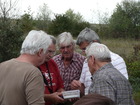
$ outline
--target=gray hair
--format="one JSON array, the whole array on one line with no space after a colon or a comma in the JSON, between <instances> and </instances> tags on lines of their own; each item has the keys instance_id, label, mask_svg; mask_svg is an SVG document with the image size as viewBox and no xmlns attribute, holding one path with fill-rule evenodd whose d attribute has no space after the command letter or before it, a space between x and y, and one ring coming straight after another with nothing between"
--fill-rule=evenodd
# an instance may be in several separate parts
<instances>
[{"instance_id":1,"label":"gray hair","mask_svg":"<svg viewBox=\"0 0 140 105\"><path fill-rule=\"evenodd\" d=\"M86 27L86 28L82 30L79 34L77 38L76 44L79 45L85 41L90 42L88 43L93 42L100 42L100 40L98 34L94 31L89 28Z\"/></svg>"},{"instance_id":2,"label":"gray hair","mask_svg":"<svg viewBox=\"0 0 140 105\"><path fill-rule=\"evenodd\" d=\"M26 37L22 44L22 47L20 53L23 54L23 53L30 54L34 55L35 54L41 49L43 49L43 52L46 53L46 51L49 46L52 42L50 36L49 38L49 34L48 36L46 32L45 34L45 32L40 30L40 31L35 30L31 30Z\"/></svg>"},{"instance_id":3,"label":"gray hair","mask_svg":"<svg viewBox=\"0 0 140 105\"><path fill-rule=\"evenodd\" d=\"M58 37L57 42L58 46L60 46L60 44L69 45L70 44L74 44L74 41L72 36L70 32L65 32L61 33Z\"/></svg>"},{"instance_id":4,"label":"gray hair","mask_svg":"<svg viewBox=\"0 0 140 105\"><path fill-rule=\"evenodd\" d=\"M50 35L50 37L52 41L53 44L56 45L56 38L54 36Z\"/></svg>"},{"instance_id":5,"label":"gray hair","mask_svg":"<svg viewBox=\"0 0 140 105\"><path fill-rule=\"evenodd\" d=\"M94 42L96 43L92 43L87 47L86 52L87 57L94 56L96 60L98 60L102 62L111 62L111 60L110 51L106 45L98 43Z\"/></svg>"}]
</instances>

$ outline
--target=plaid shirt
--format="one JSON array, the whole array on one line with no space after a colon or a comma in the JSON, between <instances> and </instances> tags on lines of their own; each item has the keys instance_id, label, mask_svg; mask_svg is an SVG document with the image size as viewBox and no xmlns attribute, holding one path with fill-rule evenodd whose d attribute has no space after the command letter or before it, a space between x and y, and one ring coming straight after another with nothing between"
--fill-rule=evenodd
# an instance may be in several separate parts
<instances>
[{"instance_id":1,"label":"plaid shirt","mask_svg":"<svg viewBox=\"0 0 140 105\"><path fill-rule=\"evenodd\" d=\"M110 98L117 104L115 105L135 105L133 100L132 97L132 88L129 82L119 71L115 69L111 63L110 63L108 64L107 64L102 67L93 74L92 78L92 80L93 78L92 83L89 89L89 93L97 93Z\"/></svg>"},{"instance_id":2,"label":"plaid shirt","mask_svg":"<svg viewBox=\"0 0 140 105\"><path fill-rule=\"evenodd\" d=\"M66 90L71 90L70 85L70 83L74 80L79 80L81 74L83 63L85 59L85 57L78 53L74 52L73 57L71 63L68 67L65 67L62 59L62 55L60 54L53 57L54 60L58 66L59 70L60 70L60 74L64 82L65 91Z\"/></svg>"}]
</instances>

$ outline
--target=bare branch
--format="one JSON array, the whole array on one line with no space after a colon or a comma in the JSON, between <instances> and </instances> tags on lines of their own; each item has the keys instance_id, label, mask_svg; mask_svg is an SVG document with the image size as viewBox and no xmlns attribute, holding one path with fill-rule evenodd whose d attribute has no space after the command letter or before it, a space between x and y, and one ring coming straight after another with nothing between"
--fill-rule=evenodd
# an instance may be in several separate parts
<instances>
[{"instance_id":1,"label":"bare branch","mask_svg":"<svg viewBox=\"0 0 140 105\"><path fill-rule=\"evenodd\" d=\"M15 0L13 3L12 0L9 0L9 2L6 0L4 0L2 3L2 0L0 0L0 8L2 13L0 13L4 16L2 17L6 17L9 13L17 4L19 0Z\"/></svg>"}]
</instances>

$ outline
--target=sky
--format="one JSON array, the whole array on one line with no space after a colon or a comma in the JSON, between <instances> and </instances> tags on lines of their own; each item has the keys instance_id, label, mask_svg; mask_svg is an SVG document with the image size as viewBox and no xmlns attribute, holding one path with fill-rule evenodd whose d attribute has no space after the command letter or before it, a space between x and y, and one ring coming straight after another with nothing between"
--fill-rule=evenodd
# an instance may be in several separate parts
<instances>
[{"instance_id":1,"label":"sky","mask_svg":"<svg viewBox=\"0 0 140 105\"><path fill-rule=\"evenodd\" d=\"M61 14L65 13L68 9L71 9L75 12L73 13L78 13L78 12L82 15L85 20L91 23L98 23L99 17L100 16L105 15L103 14L107 13L109 17L113 12L113 11L116 7L117 3L121 3L122 0L19 0L18 3L18 5L20 9L21 13L23 13L23 11L28 11L26 10L30 7L32 12L33 12L34 16L36 14L39 9L39 7L43 5L43 3L46 3L48 7L52 12L52 13L57 14Z\"/></svg>"}]
</instances>

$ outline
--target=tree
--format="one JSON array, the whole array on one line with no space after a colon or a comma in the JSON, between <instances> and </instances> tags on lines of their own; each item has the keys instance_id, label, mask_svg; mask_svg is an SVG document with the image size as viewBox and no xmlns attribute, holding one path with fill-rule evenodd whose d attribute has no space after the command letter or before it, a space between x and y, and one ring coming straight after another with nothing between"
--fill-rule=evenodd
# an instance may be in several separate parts
<instances>
[{"instance_id":1,"label":"tree","mask_svg":"<svg viewBox=\"0 0 140 105\"><path fill-rule=\"evenodd\" d=\"M124 0L122 3L117 5L116 9L111 17L109 21L110 22L109 26L110 24L110 31L115 38L118 37L123 37L123 38L127 37L136 38L134 39L140 38L140 33L139 35L140 31L140 2L128 0Z\"/></svg>"},{"instance_id":2,"label":"tree","mask_svg":"<svg viewBox=\"0 0 140 105\"><path fill-rule=\"evenodd\" d=\"M55 19L53 20L52 21L50 25L49 30L48 30L50 34L56 35L60 34L60 33L65 31L69 32L74 36L76 37L79 33L80 31L86 27L90 27L90 24L82 19L82 16L78 13L79 14L74 13L70 8L67 12L66 10L66 13L61 15L55 15Z\"/></svg>"},{"instance_id":3,"label":"tree","mask_svg":"<svg viewBox=\"0 0 140 105\"><path fill-rule=\"evenodd\" d=\"M21 29L22 29L23 33L25 33L25 34L29 32L30 30L34 29L34 23L33 19L31 15L27 13L23 14L19 20L19 24Z\"/></svg>"},{"instance_id":4,"label":"tree","mask_svg":"<svg viewBox=\"0 0 140 105\"><path fill-rule=\"evenodd\" d=\"M20 53L18 53L20 48L22 39L21 38L22 33L20 29L18 24L18 20L13 18L13 14L11 12L14 8L16 4L17 1L16 0L13 4L12 1L13 0L8 1L10 2L5 1L3 2L0 0L0 25L1 23L0 28L0 62L4 61L17 56Z\"/></svg>"},{"instance_id":5,"label":"tree","mask_svg":"<svg viewBox=\"0 0 140 105\"><path fill-rule=\"evenodd\" d=\"M49 24L49 28L48 32L53 35L57 35L65 31L69 31L69 33L72 26L71 20L66 16L64 15L55 15L55 19L53 20L52 21L50 25Z\"/></svg>"},{"instance_id":6,"label":"tree","mask_svg":"<svg viewBox=\"0 0 140 105\"><path fill-rule=\"evenodd\" d=\"M78 13L74 13L74 11L72 9L68 9L65 13L65 17L66 16L71 19L71 20L79 23L84 21L83 17L82 16L78 11Z\"/></svg>"},{"instance_id":7,"label":"tree","mask_svg":"<svg viewBox=\"0 0 140 105\"><path fill-rule=\"evenodd\" d=\"M15 8L16 4L17 6L18 0L16 0L12 2L12 0L7 0L9 1L5 0L7 1L3 0L5 1L0 0L0 12L1 20L2 18L5 23L4 19L5 20L7 18L11 17L12 15L12 10L15 10L14 6Z\"/></svg>"},{"instance_id":8,"label":"tree","mask_svg":"<svg viewBox=\"0 0 140 105\"><path fill-rule=\"evenodd\" d=\"M37 17L35 21L37 21L35 23L37 24L35 25L38 29L46 31L48 30L48 27L51 21L51 13L52 15L51 9L50 11L47 5L47 4L42 4L44 5L39 7L39 12L37 13Z\"/></svg>"}]
</instances>

